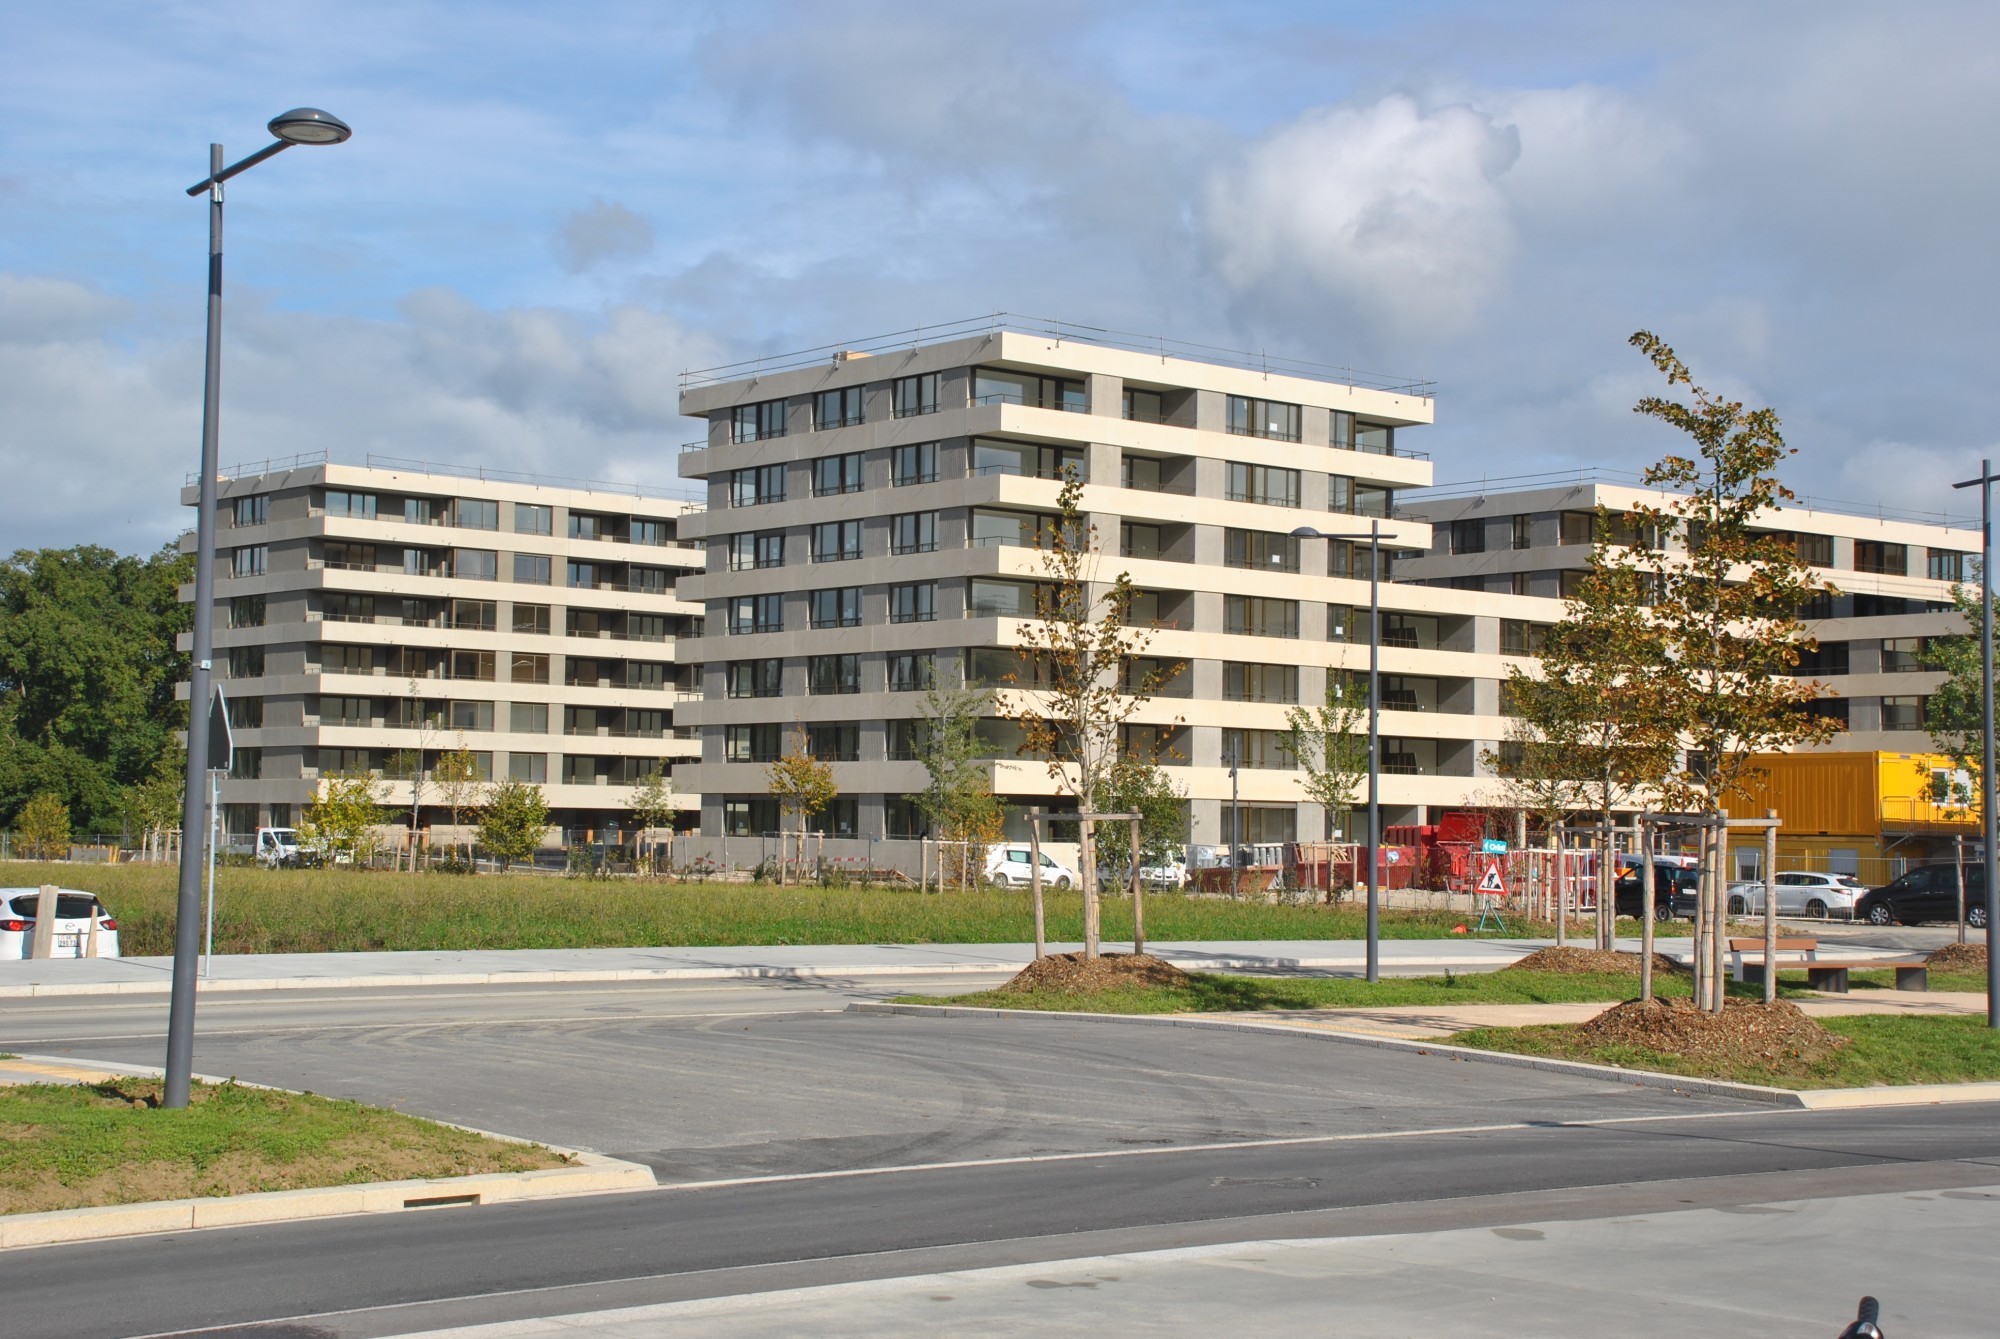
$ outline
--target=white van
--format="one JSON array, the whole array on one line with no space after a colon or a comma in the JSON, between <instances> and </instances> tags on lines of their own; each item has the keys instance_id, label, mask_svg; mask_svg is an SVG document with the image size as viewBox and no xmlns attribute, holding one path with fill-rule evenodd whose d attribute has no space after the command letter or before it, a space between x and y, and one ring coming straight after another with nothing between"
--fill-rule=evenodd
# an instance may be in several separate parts
<instances>
[{"instance_id":1,"label":"white van","mask_svg":"<svg viewBox=\"0 0 2000 1339\"><path fill-rule=\"evenodd\" d=\"M275 868L298 864L300 851L296 829L291 827L264 827L257 830L254 856L258 863L268 868Z\"/></svg>"},{"instance_id":2,"label":"white van","mask_svg":"<svg viewBox=\"0 0 2000 1339\"><path fill-rule=\"evenodd\" d=\"M1032 884L1033 852L1028 843L998 845L990 848L984 874L988 881L1005 886L1026 888ZM1044 851L1040 859L1043 885L1064 889L1076 886L1080 881L1075 871L1057 862Z\"/></svg>"}]
</instances>

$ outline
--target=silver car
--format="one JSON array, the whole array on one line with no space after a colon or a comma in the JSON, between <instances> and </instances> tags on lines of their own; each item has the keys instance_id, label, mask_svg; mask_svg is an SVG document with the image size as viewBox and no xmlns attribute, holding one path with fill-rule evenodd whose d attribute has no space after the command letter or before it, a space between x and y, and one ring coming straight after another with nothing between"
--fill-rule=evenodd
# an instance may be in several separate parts
<instances>
[{"instance_id":1,"label":"silver car","mask_svg":"<svg viewBox=\"0 0 2000 1339\"><path fill-rule=\"evenodd\" d=\"M1868 886L1852 875L1825 872L1785 871L1775 875L1777 911L1780 915L1818 919L1853 919L1856 902L1868 891ZM1763 881L1742 881L1729 886L1728 910L1731 915L1762 915L1764 899Z\"/></svg>"}]
</instances>

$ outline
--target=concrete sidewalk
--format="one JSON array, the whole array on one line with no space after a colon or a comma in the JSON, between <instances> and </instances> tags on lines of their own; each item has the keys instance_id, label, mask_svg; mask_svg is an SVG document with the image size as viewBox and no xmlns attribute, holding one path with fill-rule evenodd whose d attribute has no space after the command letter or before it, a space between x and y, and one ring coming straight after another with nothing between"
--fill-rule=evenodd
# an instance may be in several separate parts
<instances>
[{"instance_id":1,"label":"concrete sidewalk","mask_svg":"<svg viewBox=\"0 0 2000 1339\"><path fill-rule=\"evenodd\" d=\"M218 955L201 990L216 991L688 980L825 979L1012 973L1031 961L1031 946L1024 944L914 944L395 952L304 954ZM1366 946L1359 940L1149 942L1148 951L1189 970L1288 973L1361 974ZM171 959L160 957L116 959L65 959L0 962L0 998L164 993L170 988ZM1382 970L1393 975L1495 970L1547 943L1522 939L1398 940L1381 941ZM1661 941L1661 952L1687 951L1681 941ZM1130 952L1131 944L1110 943L1106 951ZM1053 944L1052 951L1080 950L1081 944Z\"/></svg>"}]
</instances>

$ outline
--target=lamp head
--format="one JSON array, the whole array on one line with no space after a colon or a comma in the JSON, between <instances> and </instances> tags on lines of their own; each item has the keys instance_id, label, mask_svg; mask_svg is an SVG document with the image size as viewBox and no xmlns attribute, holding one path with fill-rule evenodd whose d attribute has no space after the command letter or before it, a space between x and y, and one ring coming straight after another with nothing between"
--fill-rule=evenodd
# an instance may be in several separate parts
<instances>
[{"instance_id":1,"label":"lamp head","mask_svg":"<svg viewBox=\"0 0 2000 1339\"><path fill-rule=\"evenodd\" d=\"M270 121L268 127L273 136L289 144L304 145L336 144L346 141L351 135L351 128L343 121L329 113L315 108L303 107L284 112Z\"/></svg>"},{"instance_id":2,"label":"lamp head","mask_svg":"<svg viewBox=\"0 0 2000 1339\"><path fill-rule=\"evenodd\" d=\"M1322 532L1310 526L1302 526L1290 531L1291 537L1298 538L1319 538L1324 537Z\"/></svg>"}]
</instances>

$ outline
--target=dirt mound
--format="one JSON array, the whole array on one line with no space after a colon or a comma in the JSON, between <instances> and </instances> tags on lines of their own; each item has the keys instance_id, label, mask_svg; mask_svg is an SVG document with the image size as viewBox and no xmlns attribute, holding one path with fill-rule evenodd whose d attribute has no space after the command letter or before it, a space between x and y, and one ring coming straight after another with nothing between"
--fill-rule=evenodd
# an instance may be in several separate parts
<instances>
[{"instance_id":1,"label":"dirt mound","mask_svg":"<svg viewBox=\"0 0 2000 1339\"><path fill-rule=\"evenodd\" d=\"M1544 948L1533 952L1502 970L1523 970L1566 974L1591 975L1613 974L1639 977L1642 964L1640 954L1563 946ZM1671 959L1656 953L1654 957L1655 972L1670 972L1678 969Z\"/></svg>"},{"instance_id":2,"label":"dirt mound","mask_svg":"<svg viewBox=\"0 0 2000 1339\"><path fill-rule=\"evenodd\" d=\"M1055 992L1090 993L1121 987L1175 986L1186 983L1190 977L1183 970L1149 954L1106 954L1090 960L1080 952L1048 955L1032 963L998 990L1013 993Z\"/></svg>"},{"instance_id":3,"label":"dirt mound","mask_svg":"<svg viewBox=\"0 0 2000 1339\"><path fill-rule=\"evenodd\" d=\"M1662 1053L1738 1065L1790 1069L1820 1061L1847 1044L1786 1000L1770 1003L1729 1000L1720 1016L1697 1009L1685 999L1657 999L1651 1002L1631 1001L1615 1006L1578 1027L1578 1032L1600 1042L1633 1045Z\"/></svg>"},{"instance_id":4,"label":"dirt mound","mask_svg":"<svg viewBox=\"0 0 2000 1339\"><path fill-rule=\"evenodd\" d=\"M1971 943L1961 944L1954 943L1937 949L1927 956L1926 965L1940 970L1961 971L1974 971L1985 970L1988 965L1988 951L1985 945Z\"/></svg>"}]
</instances>

